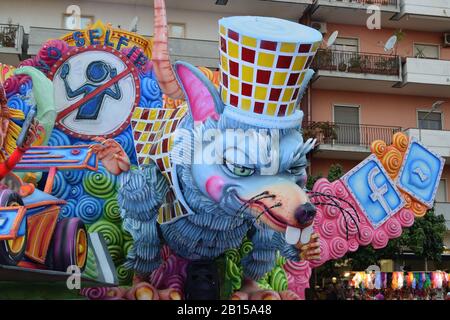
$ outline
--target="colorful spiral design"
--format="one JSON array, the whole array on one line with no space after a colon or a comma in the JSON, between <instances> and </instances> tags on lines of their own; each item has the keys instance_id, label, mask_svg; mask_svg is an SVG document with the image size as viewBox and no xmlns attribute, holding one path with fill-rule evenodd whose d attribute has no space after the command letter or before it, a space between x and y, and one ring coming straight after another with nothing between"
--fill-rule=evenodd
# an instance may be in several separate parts
<instances>
[{"instance_id":1,"label":"colorful spiral design","mask_svg":"<svg viewBox=\"0 0 450 320\"><path fill-rule=\"evenodd\" d=\"M57 172L54 178L54 181L52 190L51 194L56 197L61 199L65 199L69 196L70 189L61 171Z\"/></svg>"},{"instance_id":2,"label":"colorful spiral design","mask_svg":"<svg viewBox=\"0 0 450 320\"><path fill-rule=\"evenodd\" d=\"M283 268L279 267L275 267L270 274L269 283L273 290L277 291L278 292L282 291L287 290L288 284L287 277L285 272Z\"/></svg>"},{"instance_id":3,"label":"colorful spiral design","mask_svg":"<svg viewBox=\"0 0 450 320\"><path fill-rule=\"evenodd\" d=\"M328 180L324 178L320 178L322 179L317 180L315 184L314 183L313 191L322 193L328 195L333 195L334 193L333 187L332 186ZM317 197L320 201L321 202L328 202L328 198L320 196L318 197Z\"/></svg>"},{"instance_id":4,"label":"colorful spiral design","mask_svg":"<svg viewBox=\"0 0 450 320\"><path fill-rule=\"evenodd\" d=\"M406 152L409 143L409 139L407 135L402 132L398 132L393 135L393 146L395 146L399 151L403 153Z\"/></svg>"},{"instance_id":5,"label":"colorful spiral design","mask_svg":"<svg viewBox=\"0 0 450 320\"><path fill-rule=\"evenodd\" d=\"M93 300L98 300L106 298L108 290L108 288L106 287L91 287L89 288L82 288L80 292L81 294L82 295L87 297L88 299Z\"/></svg>"},{"instance_id":6,"label":"colorful spiral design","mask_svg":"<svg viewBox=\"0 0 450 320\"><path fill-rule=\"evenodd\" d=\"M245 256L253 250L253 244L250 240L246 239L245 239L242 244L240 248L240 253L241 257L243 257Z\"/></svg>"},{"instance_id":7,"label":"colorful spiral design","mask_svg":"<svg viewBox=\"0 0 450 320\"><path fill-rule=\"evenodd\" d=\"M75 217L76 213L76 208L78 201L75 199L69 199L66 204L62 206L59 214L61 218L70 218Z\"/></svg>"},{"instance_id":8,"label":"colorful spiral design","mask_svg":"<svg viewBox=\"0 0 450 320\"><path fill-rule=\"evenodd\" d=\"M324 238L331 239L335 236L337 231L337 227L335 221L329 220L325 220L320 227L320 233Z\"/></svg>"},{"instance_id":9,"label":"colorful spiral design","mask_svg":"<svg viewBox=\"0 0 450 320\"><path fill-rule=\"evenodd\" d=\"M44 43L44 44L38 52L36 56L36 61L42 60L47 66L51 68L69 49L68 45L65 41L57 39L52 39Z\"/></svg>"},{"instance_id":10,"label":"colorful spiral design","mask_svg":"<svg viewBox=\"0 0 450 320\"><path fill-rule=\"evenodd\" d=\"M239 251L240 250L233 248L235 249L230 249L225 252L225 257L232 262L236 264L239 264L241 257Z\"/></svg>"},{"instance_id":11,"label":"colorful spiral design","mask_svg":"<svg viewBox=\"0 0 450 320\"><path fill-rule=\"evenodd\" d=\"M82 186L80 185L75 184L70 186L69 197L75 199L77 199L84 195L84 191Z\"/></svg>"},{"instance_id":12,"label":"colorful spiral design","mask_svg":"<svg viewBox=\"0 0 450 320\"><path fill-rule=\"evenodd\" d=\"M336 237L331 240L329 250L330 248L330 255L331 257L336 259L340 258L345 255L345 254L348 250L348 245L346 240L340 237Z\"/></svg>"},{"instance_id":13,"label":"colorful spiral design","mask_svg":"<svg viewBox=\"0 0 450 320\"><path fill-rule=\"evenodd\" d=\"M91 195L100 198L104 199L108 199L113 197L116 191L116 177L110 173L103 167L99 167L98 172L89 171L91 172L86 172L83 178L83 185L86 192Z\"/></svg>"},{"instance_id":14,"label":"colorful spiral design","mask_svg":"<svg viewBox=\"0 0 450 320\"><path fill-rule=\"evenodd\" d=\"M339 235L346 239L347 235L347 230L348 232L348 236L351 237L357 234L358 230L358 227L356 223L355 224L356 219L358 218L354 217L355 221L350 217L350 214L345 213L345 218L342 214L338 217L337 222ZM353 216L355 215L352 213L351 215Z\"/></svg>"},{"instance_id":15,"label":"colorful spiral design","mask_svg":"<svg viewBox=\"0 0 450 320\"><path fill-rule=\"evenodd\" d=\"M411 208L414 213L415 216L419 218L425 216L426 212L427 212L427 208L425 206L418 202L414 200L412 203Z\"/></svg>"},{"instance_id":16,"label":"colorful spiral design","mask_svg":"<svg viewBox=\"0 0 450 320\"><path fill-rule=\"evenodd\" d=\"M316 207L316 215L314 219L313 225L316 227L320 225L321 225L324 219L324 215L322 210L320 206ZM318 228L314 228L316 229Z\"/></svg>"},{"instance_id":17,"label":"colorful spiral design","mask_svg":"<svg viewBox=\"0 0 450 320\"><path fill-rule=\"evenodd\" d=\"M378 158L382 158L384 155L386 151L387 146L385 142L381 140L377 140L373 141L370 148L371 152L377 156Z\"/></svg>"},{"instance_id":18,"label":"colorful spiral design","mask_svg":"<svg viewBox=\"0 0 450 320\"><path fill-rule=\"evenodd\" d=\"M348 249L350 252L354 252L358 250L359 246L359 243L357 239L355 238L353 238L348 240Z\"/></svg>"},{"instance_id":19,"label":"colorful spiral design","mask_svg":"<svg viewBox=\"0 0 450 320\"><path fill-rule=\"evenodd\" d=\"M19 110L26 114L28 113L30 109L30 105L27 104L23 98L19 95L12 95L8 100L7 105L9 108Z\"/></svg>"},{"instance_id":20,"label":"colorful spiral design","mask_svg":"<svg viewBox=\"0 0 450 320\"><path fill-rule=\"evenodd\" d=\"M77 204L75 213L77 217L81 218L83 222L89 225L90 224L94 223L100 219L102 215L103 200L93 197L89 195L84 195L78 199L78 204Z\"/></svg>"},{"instance_id":21,"label":"colorful spiral design","mask_svg":"<svg viewBox=\"0 0 450 320\"><path fill-rule=\"evenodd\" d=\"M388 147L388 149L386 153L383 157L381 161L383 165L390 177L394 179L397 175L399 171L402 164L403 158L401 153L396 148L392 147Z\"/></svg>"},{"instance_id":22,"label":"colorful spiral design","mask_svg":"<svg viewBox=\"0 0 450 320\"><path fill-rule=\"evenodd\" d=\"M35 58L29 58L24 60L19 63L18 68L26 66L30 66L32 67L37 66L37 63Z\"/></svg>"},{"instance_id":23,"label":"colorful spiral design","mask_svg":"<svg viewBox=\"0 0 450 320\"><path fill-rule=\"evenodd\" d=\"M63 170L63 175L68 183L75 185L80 184L83 178L84 172L83 170L65 170L64 172Z\"/></svg>"},{"instance_id":24,"label":"colorful spiral design","mask_svg":"<svg viewBox=\"0 0 450 320\"><path fill-rule=\"evenodd\" d=\"M48 143L50 146L58 146L71 145L71 143L69 137L61 131L55 128L54 128L50 137Z\"/></svg>"},{"instance_id":25,"label":"colorful spiral design","mask_svg":"<svg viewBox=\"0 0 450 320\"><path fill-rule=\"evenodd\" d=\"M119 245L110 244L107 246L108 250L108 251L115 265L121 264L124 261L123 246Z\"/></svg>"},{"instance_id":26,"label":"colorful spiral design","mask_svg":"<svg viewBox=\"0 0 450 320\"><path fill-rule=\"evenodd\" d=\"M384 248L387 244L389 240L389 238L385 231L381 228L380 228L376 230L375 230L372 243L373 248L376 249Z\"/></svg>"},{"instance_id":27,"label":"colorful spiral design","mask_svg":"<svg viewBox=\"0 0 450 320\"><path fill-rule=\"evenodd\" d=\"M134 274L133 270L125 268L123 264L117 267L117 275L119 282L120 285L130 285L133 279Z\"/></svg>"},{"instance_id":28,"label":"colorful spiral design","mask_svg":"<svg viewBox=\"0 0 450 320\"><path fill-rule=\"evenodd\" d=\"M308 264L306 261L294 262L296 261L287 260L285 264L284 263L284 268L286 271L288 273L295 277L304 275L307 268L308 268Z\"/></svg>"},{"instance_id":29,"label":"colorful spiral design","mask_svg":"<svg viewBox=\"0 0 450 320\"><path fill-rule=\"evenodd\" d=\"M148 101L160 100L161 98L161 90L159 86L158 82L149 77L143 77L141 80L141 95Z\"/></svg>"},{"instance_id":30,"label":"colorful spiral design","mask_svg":"<svg viewBox=\"0 0 450 320\"><path fill-rule=\"evenodd\" d=\"M129 127L119 135L114 138L122 147L129 157L135 152L134 145L134 140L132 135L132 131L130 127Z\"/></svg>"},{"instance_id":31,"label":"colorful spiral design","mask_svg":"<svg viewBox=\"0 0 450 320\"><path fill-rule=\"evenodd\" d=\"M391 239L399 237L402 233L402 227L400 223L395 217L391 217L391 218L387 220L383 226L384 229L389 238L391 238Z\"/></svg>"},{"instance_id":32,"label":"colorful spiral design","mask_svg":"<svg viewBox=\"0 0 450 320\"><path fill-rule=\"evenodd\" d=\"M347 189L344 185L340 180L336 180L333 184L334 192L336 196L341 198L346 199L349 197L349 193Z\"/></svg>"},{"instance_id":33,"label":"colorful spiral design","mask_svg":"<svg viewBox=\"0 0 450 320\"><path fill-rule=\"evenodd\" d=\"M24 96L28 94L28 93L32 88L32 83L31 78L24 77L20 80L19 84L20 82L19 90L19 94L23 95Z\"/></svg>"},{"instance_id":34,"label":"colorful spiral design","mask_svg":"<svg viewBox=\"0 0 450 320\"><path fill-rule=\"evenodd\" d=\"M404 208L410 209L412 205L413 200L412 199L410 195L402 191L401 190L402 197L403 197L405 201L405 205Z\"/></svg>"},{"instance_id":35,"label":"colorful spiral design","mask_svg":"<svg viewBox=\"0 0 450 320\"><path fill-rule=\"evenodd\" d=\"M122 233L118 226L108 221L102 219L91 225L88 229L89 233L98 232L102 234L108 247L111 245L114 245L123 246L123 238Z\"/></svg>"},{"instance_id":36,"label":"colorful spiral design","mask_svg":"<svg viewBox=\"0 0 450 320\"><path fill-rule=\"evenodd\" d=\"M373 230L370 226L366 225L367 226L362 226L360 229L360 237L358 237L359 241L360 244L364 246L365 246L371 243L373 239Z\"/></svg>"},{"instance_id":37,"label":"colorful spiral design","mask_svg":"<svg viewBox=\"0 0 450 320\"><path fill-rule=\"evenodd\" d=\"M124 257L128 257L127 256L129 252L132 248L134 244L134 242L132 241L124 241L123 249L124 255Z\"/></svg>"},{"instance_id":38,"label":"colorful spiral design","mask_svg":"<svg viewBox=\"0 0 450 320\"><path fill-rule=\"evenodd\" d=\"M12 76L5 80L3 84L7 99L13 95L18 93L19 92L20 84L20 78L16 76Z\"/></svg>"},{"instance_id":39,"label":"colorful spiral design","mask_svg":"<svg viewBox=\"0 0 450 320\"><path fill-rule=\"evenodd\" d=\"M406 209L402 209L397 215L397 217L402 227L409 227L413 225L415 217L411 210Z\"/></svg>"},{"instance_id":40,"label":"colorful spiral design","mask_svg":"<svg viewBox=\"0 0 450 320\"><path fill-rule=\"evenodd\" d=\"M111 198L107 200L106 199L104 206L104 211L103 215L105 219L111 222L116 224L120 224L122 220L121 215L121 210L118 202L116 198Z\"/></svg>"},{"instance_id":41,"label":"colorful spiral design","mask_svg":"<svg viewBox=\"0 0 450 320\"><path fill-rule=\"evenodd\" d=\"M325 216L326 216L330 219L334 219L339 215L341 214L340 209L334 206L323 206L325 207L324 212ZM328 200L327 203L329 202Z\"/></svg>"}]
</instances>

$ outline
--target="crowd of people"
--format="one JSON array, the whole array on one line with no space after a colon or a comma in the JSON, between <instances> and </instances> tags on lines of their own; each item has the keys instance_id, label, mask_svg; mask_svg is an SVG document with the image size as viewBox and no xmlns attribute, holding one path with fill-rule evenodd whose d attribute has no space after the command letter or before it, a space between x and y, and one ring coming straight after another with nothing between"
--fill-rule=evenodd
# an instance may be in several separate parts
<instances>
[{"instance_id":1,"label":"crowd of people","mask_svg":"<svg viewBox=\"0 0 450 320\"><path fill-rule=\"evenodd\" d=\"M356 288L344 283L332 283L324 288L317 287L314 289L310 298L314 300L450 300L450 289L446 288L434 289L435 288L420 289L416 289L405 287L401 289L384 288L380 289L372 289Z\"/></svg>"}]
</instances>

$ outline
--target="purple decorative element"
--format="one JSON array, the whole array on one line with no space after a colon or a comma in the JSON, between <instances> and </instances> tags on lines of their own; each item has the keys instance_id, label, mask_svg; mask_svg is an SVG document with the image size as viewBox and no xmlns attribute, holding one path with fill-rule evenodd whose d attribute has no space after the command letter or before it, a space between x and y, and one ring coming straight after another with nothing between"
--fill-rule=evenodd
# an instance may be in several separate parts
<instances>
[{"instance_id":1,"label":"purple decorative element","mask_svg":"<svg viewBox=\"0 0 450 320\"><path fill-rule=\"evenodd\" d=\"M109 288L103 287L98 287L96 288L85 288L81 289L80 293L85 296L89 299L92 300L96 300L105 299L107 295L108 289Z\"/></svg>"}]
</instances>

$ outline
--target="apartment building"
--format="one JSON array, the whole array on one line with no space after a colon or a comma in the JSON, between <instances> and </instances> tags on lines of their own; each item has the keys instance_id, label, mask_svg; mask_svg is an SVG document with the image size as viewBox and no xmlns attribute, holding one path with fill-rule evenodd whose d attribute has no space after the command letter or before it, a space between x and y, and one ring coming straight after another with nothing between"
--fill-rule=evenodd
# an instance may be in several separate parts
<instances>
[{"instance_id":1,"label":"apartment building","mask_svg":"<svg viewBox=\"0 0 450 320\"><path fill-rule=\"evenodd\" d=\"M173 60L184 60L194 64L214 68L218 68L218 29L217 20L224 16L239 15L252 15L273 16L311 25L323 33L325 41L313 65L316 74L300 106L306 115L304 121L305 134L317 137L321 143L312 155L310 173L326 175L331 164L340 163L348 170L369 154L369 143L377 138L389 142L394 132L403 131L421 141L446 159L446 164L437 195L436 211L445 216L450 230L450 0L213 0L166 0L170 37L170 53ZM25 58L36 54L44 40L59 37L75 27L74 13L80 15L79 26L83 27L99 19L116 27L127 29L137 29L138 34L153 35L153 0L0 0L0 62L14 65ZM379 9L379 29L368 30L367 23L375 13L372 9ZM338 37L330 47L325 44L333 31L338 31ZM450 249L450 231L445 239L446 246ZM389 41L394 34L397 38L396 42Z\"/></svg>"}]
</instances>

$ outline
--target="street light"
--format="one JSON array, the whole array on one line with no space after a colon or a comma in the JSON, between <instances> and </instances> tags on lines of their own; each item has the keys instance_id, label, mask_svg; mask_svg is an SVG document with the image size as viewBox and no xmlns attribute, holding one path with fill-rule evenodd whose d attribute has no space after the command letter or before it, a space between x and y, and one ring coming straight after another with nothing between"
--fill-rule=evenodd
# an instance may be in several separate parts
<instances>
[{"instance_id":1,"label":"street light","mask_svg":"<svg viewBox=\"0 0 450 320\"><path fill-rule=\"evenodd\" d=\"M431 109L421 120L426 120L429 115L439 109L442 105L446 103L446 101L438 100L440 101L436 101L432 104ZM419 140L421 143L421 127L419 122Z\"/></svg>"}]
</instances>

